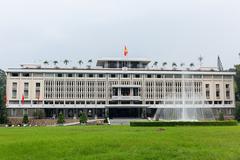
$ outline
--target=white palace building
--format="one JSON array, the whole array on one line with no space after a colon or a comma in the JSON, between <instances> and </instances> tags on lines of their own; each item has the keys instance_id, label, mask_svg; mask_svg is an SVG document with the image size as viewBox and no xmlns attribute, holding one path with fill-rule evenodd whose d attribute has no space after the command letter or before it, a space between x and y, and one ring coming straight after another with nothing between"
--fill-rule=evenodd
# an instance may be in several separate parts
<instances>
[{"instance_id":1,"label":"white palace building","mask_svg":"<svg viewBox=\"0 0 240 160\"><path fill-rule=\"evenodd\" d=\"M176 108L184 106L191 108L205 107L212 108L215 116L222 112L227 116L233 115L235 106L234 93L234 72L224 71L220 71L212 69L200 69L194 70L192 69L180 70L176 68L169 70L163 68L150 66L150 60L122 58L117 59L107 58L97 60L96 67L76 68L43 67L34 65L24 65L20 68L11 68L7 70L7 108L10 117L22 117L25 113L32 117L36 111L42 110L47 118L57 117L60 112L69 118L77 117L80 112L85 112L89 117L108 117L112 118L119 117L128 117L141 118L152 117L158 108Z\"/></svg>"}]
</instances>

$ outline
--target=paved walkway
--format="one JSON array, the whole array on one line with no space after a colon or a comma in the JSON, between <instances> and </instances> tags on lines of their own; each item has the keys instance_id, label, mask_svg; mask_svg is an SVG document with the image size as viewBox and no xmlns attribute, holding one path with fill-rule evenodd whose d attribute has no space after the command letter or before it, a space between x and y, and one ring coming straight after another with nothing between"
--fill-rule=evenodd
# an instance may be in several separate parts
<instances>
[{"instance_id":1,"label":"paved walkway","mask_svg":"<svg viewBox=\"0 0 240 160\"><path fill-rule=\"evenodd\" d=\"M136 118L128 119L130 118L112 118L114 119L110 119L110 124L113 125L130 125L130 121L143 120L139 118L138 119Z\"/></svg>"}]
</instances>

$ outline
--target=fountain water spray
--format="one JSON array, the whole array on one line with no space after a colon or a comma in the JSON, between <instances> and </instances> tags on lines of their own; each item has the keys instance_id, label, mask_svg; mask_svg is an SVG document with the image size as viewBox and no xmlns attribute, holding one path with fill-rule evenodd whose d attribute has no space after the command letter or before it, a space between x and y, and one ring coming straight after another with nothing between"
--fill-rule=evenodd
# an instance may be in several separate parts
<instances>
[{"instance_id":1,"label":"fountain water spray","mask_svg":"<svg viewBox=\"0 0 240 160\"><path fill-rule=\"evenodd\" d=\"M180 121L196 121L211 120L215 120L215 118L212 109L204 105L203 97L203 93L202 89L197 93L196 94L194 86L195 87L194 83L192 79L185 79L183 74L182 76L181 83L181 104L177 104L169 106L169 108L166 104L163 108L157 108L156 112L153 119L156 120L164 120L173 121L171 120ZM190 104L187 104L186 101L191 102ZM195 104L197 103L195 102L201 102L199 103ZM201 89L203 84L200 87Z\"/></svg>"}]
</instances>

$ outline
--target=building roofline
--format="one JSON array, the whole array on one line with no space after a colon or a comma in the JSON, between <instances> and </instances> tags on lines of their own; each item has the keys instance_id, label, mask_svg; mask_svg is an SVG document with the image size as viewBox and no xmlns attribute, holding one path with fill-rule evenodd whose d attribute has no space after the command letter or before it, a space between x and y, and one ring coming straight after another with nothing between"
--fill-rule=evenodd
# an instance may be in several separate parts
<instances>
[{"instance_id":1,"label":"building roofline","mask_svg":"<svg viewBox=\"0 0 240 160\"><path fill-rule=\"evenodd\" d=\"M53 73L57 72L62 73L127 73L146 74L150 73L163 74L213 74L220 75L218 74L230 75L234 75L237 73L230 71L215 71L197 70L168 70L148 68L141 68L137 69L129 68L122 70L124 69L118 68L89 68L91 69L85 68L79 68L75 69L69 68L58 68L60 69L52 68L40 68L36 69L26 68L10 68L6 70L6 73L13 72L21 72L48 73Z\"/></svg>"},{"instance_id":2,"label":"building roofline","mask_svg":"<svg viewBox=\"0 0 240 160\"><path fill-rule=\"evenodd\" d=\"M96 65L96 66L100 66L103 65L104 62L114 61L117 62L140 62L146 65L147 65L152 61L144 58L130 58L124 57L122 58L101 58L97 60Z\"/></svg>"}]
</instances>

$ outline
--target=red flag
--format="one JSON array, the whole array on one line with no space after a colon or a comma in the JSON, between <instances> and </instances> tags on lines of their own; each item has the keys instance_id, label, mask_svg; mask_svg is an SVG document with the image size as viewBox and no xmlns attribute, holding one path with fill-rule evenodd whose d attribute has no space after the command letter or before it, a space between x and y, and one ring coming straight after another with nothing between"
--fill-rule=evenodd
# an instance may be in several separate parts
<instances>
[{"instance_id":1,"label":"red flag","mask_svg":"<svg viewBox=\"0 0 240 160\"><path fill-rule=\"evenodd\" d=\"M22 95L22 100L21 101L23 106L24 104L24 95Z\"/></svg>"},{"instance_id":2,"label":"red flag","mask_svg":"<svg viewBox=\"0 0 240 160\"><path fill-rule=\"evenodd\" d=\"M128 50L126 46L124 48L124 56L126 57L128 53Z\"/></svg>"}]
</instances>

